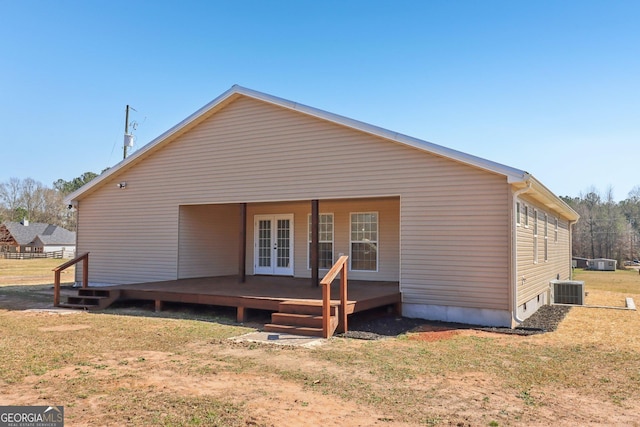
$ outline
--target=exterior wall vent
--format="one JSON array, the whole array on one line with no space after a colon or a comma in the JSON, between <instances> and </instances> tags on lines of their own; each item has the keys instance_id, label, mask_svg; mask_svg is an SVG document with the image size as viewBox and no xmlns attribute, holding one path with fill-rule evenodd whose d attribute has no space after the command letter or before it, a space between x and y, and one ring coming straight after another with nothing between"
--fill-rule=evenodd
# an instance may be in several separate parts
<instances>
[{"instance_id":1,"label":"exterior wall vent","mask_svg":"<svg viewBox=\"0 0 640 427\"><path fill-rule=\"evenodd\" d=\"M558 304L584 305L585 296L584 285L584 281L570 281L554 280L550 282L551 288L551 303Z\"/></svg>"}]
</instances>

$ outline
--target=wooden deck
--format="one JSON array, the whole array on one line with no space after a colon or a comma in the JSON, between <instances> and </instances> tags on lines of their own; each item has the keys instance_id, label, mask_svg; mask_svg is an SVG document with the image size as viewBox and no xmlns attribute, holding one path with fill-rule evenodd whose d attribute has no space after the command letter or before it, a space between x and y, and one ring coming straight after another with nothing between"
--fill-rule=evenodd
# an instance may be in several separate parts
<instances>
[{"instance_id":1,"label":"wooden deck","mask_svg":"<svg viewBox=\"0 0 640 427\"><path fill-rule=\"evenodd\" d=\"M322 287L311 287L311 279L274 276L247 276L245 282L241 284L238 276L197 278L127 285L120 285L108 288L119 290L119 300L155 300L156 310L162 310L162 302L175 302L233 307L237 307L237 320L242 323L245 319L245 309L256 309L272 311L278 311L280 303L302 301L309 303L315 301L322 304ZM389 305L398 305L401 301L398 282L380 282L348 280L348 293L347 314ZM335 281L332 286L332 304L339 304L339 281Z\"/></svg>"}]
</instances>

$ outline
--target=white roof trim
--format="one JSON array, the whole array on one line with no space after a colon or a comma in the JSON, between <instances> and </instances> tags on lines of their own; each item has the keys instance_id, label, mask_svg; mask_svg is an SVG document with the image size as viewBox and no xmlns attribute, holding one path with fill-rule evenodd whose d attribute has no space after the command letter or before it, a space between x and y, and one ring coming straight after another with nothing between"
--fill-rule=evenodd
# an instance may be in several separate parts
<instances>
[{"instance_id":1,"label":"white roof trim","mask_svg":"<svg viewBox=\"0 0 640 427\"><path fill-rule=\"evenodd\" d=\"M200 109L147 144L127 158L120 162L65 198L65 203L75 204L78 197L95 187L112 175L144 155L221 104L234 95L241 95L256 99L282 107L295 110L328 121L400 143L485 170L506 176L508 183L524 182L531 177L527 172L485 159L445 147L352 119L322 110L287 100L240 86L234 85L228 90Z\"/></svg>"}]
</instances>

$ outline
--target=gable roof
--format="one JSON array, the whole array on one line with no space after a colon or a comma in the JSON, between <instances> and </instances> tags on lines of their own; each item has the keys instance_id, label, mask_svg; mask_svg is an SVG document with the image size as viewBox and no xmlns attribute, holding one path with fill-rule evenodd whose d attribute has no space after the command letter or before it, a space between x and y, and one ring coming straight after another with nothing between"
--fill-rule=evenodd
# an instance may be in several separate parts
<instances>
[{"instance_id":1,"label":"gable roof","mask_svg":"<svg viewBox=\"0 0 640 427\"><path fill-rule=\"evenodd\" d=\"M123 160L65 198L65 202L73 204L81 197L88 194L96 189L111 176L122 170L131 167L145 157L194 127L240 97L248 97L284 108L292 110L330 122L425 151L429 153L465 164L506 177L508 183L524 188L529 184L535 191L539 190L540 199L551 208L558 210L566 215L569 219L578 220L578 214L532 176L528 172L422 140L339 115L240 86L235 85L203 107L144 146L127 158Z\"/></svg>"},{"instance_id":2,"label":"gable roof","mask_svg":"<svg viewBox=\"0 0 640 427\"><path fill-rule=\"evenodd\" d=\"M31 223L27 226L17 222L5 222L4 225L10 234L19 245L28 245L38 238L45 245L76 245L76 233L55 225L43 223Z\"/></svg>"}]
</instances>

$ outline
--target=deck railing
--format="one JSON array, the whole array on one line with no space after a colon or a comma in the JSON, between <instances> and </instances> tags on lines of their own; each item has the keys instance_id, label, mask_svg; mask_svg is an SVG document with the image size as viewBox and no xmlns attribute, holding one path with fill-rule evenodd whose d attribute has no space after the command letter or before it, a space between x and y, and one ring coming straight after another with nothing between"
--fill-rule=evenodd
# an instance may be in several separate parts
<instances>
[{"instance_id":1,"label":"deck railing","mask_svg":"<svg viewBox=\"0 0 640 427\"><path fill-rule=\"evenodd\" d=\"M338 318L338 332L347 332L347 266L348 256L341 256L338 260L320 282L323 287L323 337L327 338L334 333L331 329L331 285L334 279L340 274L340 302Z\"/></svg>"},{"instance_id":2,"label":"deck railing","mask_svg":"<svg viewBox=\"0 0 640 427\"><path fill-rule=\"evenodd\" d=\"M62 271L72 266L81 261L83 261L82 268L83 271L82 286L84 288L88 287L88 271L89 251L73 259L66 262L57 267L52 270L55 274L54 285L54 306L59 306L60 302L60 276Z\"/></svg>"}]
</instances>

